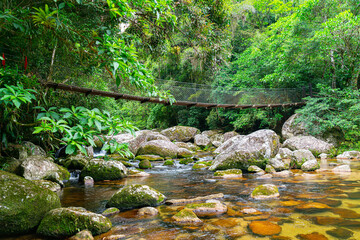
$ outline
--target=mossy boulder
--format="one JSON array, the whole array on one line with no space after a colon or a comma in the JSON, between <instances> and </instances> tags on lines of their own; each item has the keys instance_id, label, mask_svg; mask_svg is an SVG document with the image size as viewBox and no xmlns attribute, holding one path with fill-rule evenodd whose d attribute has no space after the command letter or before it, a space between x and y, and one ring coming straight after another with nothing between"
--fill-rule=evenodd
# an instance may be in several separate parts
<instances>
[{"instance_id":1,"label":"mossy boulder","mask_svg":"<svg viewBox=\"0 0 360 240\"><path fill-rule=\"evenodd\" d=\"M156 155L139 155L135 157L135 160L141 160L139 161L143 160L156 161L160 161L164 160L164 158L160 156Z\"/></svg>"},{"instance_id":2,"label":"mossy boulder","mask_svg":"<svg viewBox=\"0 0 360 240\"><path fill-rule=\"evenodd\" d=\"M22 234L30 231L37 227L46 213L52 209L60 207L60 200L57 194L47 189L40 188L34 183L18 176L4 171L0 171L0 236Z\"/></svg>"},{"instance_id":3,"label":"mossy boulder","mask_svg":"<svg viewBox=\"0 0 360 240\"><path fill-rule=\"evenodd\" d=\"M258 200L268 199L275 198L279 197L279 193L278 189L275 185L271 184L265 184L256 187L251 194L251 197Z\"/></svg>"},{"instance_id":4,"label":"mossy boulder","mask_svg":"<svg viewBox=\"0 0 360 240\"><path fill-rule=\"evenodd\" d=\"M289 166L286 164L284 162L281 158L279 154L277 154L273 159L272 157L269 161L269 163L276 171L280 171L284 170L289 169Z\"/></svg>"},{"instance_id":5,"label":"mossy boulder","mask_svg":"<svg viewBox=\"0 0 360 240\"><path fill-rule=\"evenodd\" d=\"M102 215L106 216L110 216L118 213L121 211L117 208L113 207L109 208L108 208L102 212Z\"/></svg>"},{"instance_id":6,"label":"mossy boulder","mask_svg":"<svg viewBox=\"0 0 360 240\"><path fill-rule=\"evenodd\" d=\"M11 173L15 173L15 174L19 172L19 168L22 162L23 161L12 157L6 157L0 156L0 169Z\"/></svg>"},{"instance_id":7,"label":"mossy boulder","mask_svg":"<svg viewBox=\"0 0 360 240\"><path fill-rule=\"evenodd\" d=\"M161 140L151 140L153 141L144 142L141 146L138 151L138 155L158 155L162 157L166 157L175 158L177 157L177 153L179 148L173 143L169 141Z\"/></svg>"},{"instance_id":8,"label":"mossy boulder","mask_svg":"<svg viewBox=\"0 0 360 240\"><path fill-rule=\"evenodd\" d=\"M180 158L188 158L193 156L193 152L185 148L179 148L177 152L177 157Z\"/></svg>"},{"instance_id":9,"label":"mossy boulder","mask_svg":"<svg viewBox=\"0 0 360 240\"><path fill-rule=\"evenodd\" d=\"M276 172L275 168L269 164L267 166L266 164L265 171L267 173L272 173Z\"/></svg>"},{"instance_id":10,"label":"mossy boulder","mask_svg":"<svg viewBox=\"0 0 360 240\"><path fill-rule=\"evenodd\" d=\"M197 217L197 215L191 210L186 208L180 211L172 217L172 220L176 223L182 225L198 225L203 223L203 221Z\"/></svg>"},{"instance_id":11,"label":"mossy boulder","mask_svg":"<svg viewBox=\"0 0 360 240\"><path fill-rule=\"evenodd\" d=\"M67 208L60 208L54 209L48 212L42 220L37 230L37 233L45 236L52 237L65 237L72 236L78 232L86 229L90 231L94 235L98 235L105 232L109 231L111 229L112 225L111 221L107 218L105 216L88 211L86 209L79 207L71 207Z\"/></svg>"},{"instance_id":12,"label":"mossy boulder","mask_svg":"<svg viewBox=\"0 0 360 240\"><path fill-rule=\"evenodd\" d=\"M30 142L24 142L21 144L9 144L7 150L6 148L5 153L8 157L9 156L13 157L17 159L23 160L31 156L39 156L46 157L46 152L40 147Z\"/></svg>"},{"instance_id":13,"label":"mossy boulder","mask_svg":"<svg viewBox=\"0 0 360 240\"><path fill-rule=\"evenodd\" d=\"M29 180L37 180L46 179L50 176L55 174L59 177L58 181L67 180L70 178L70 174L67 169L54 163L51 158L47 158L37 155L36 156L32 156L25 159L19 167L19 171L20 175Z\"/></svg>"},{"instance_id":14,"label":"mossy boulder","mask_svg":"<svg viewBox=\"0 0 360 240\"><path fill-rule=\"evenodd\" d=\"M116 180L121 179L127 176L127 169L121 162L117 161L107 161L99 159L92 159L84 168L81 172L80 177L80 179L82 179L86 176L90 176L95 180L93 181L110 180Z\"/></svg>"},{"instance_id":15,"label":"mossy boulder","mask_svg":"<svg viewBox=\"0 0 360 240\"><path fill-rule=\"evenodd\" d=\"M55 182L46 180L33 180L34 183L41 188L46 189L47 189L53 192L57 192L61 191L61 185Z\"/></svg>"},{"instance_id":16,"label":"mossy boulder","mask_svg":"<svg viewBox=\"0 0 360 240\"><path fill-rule=\"evenodd\" d=\"M174 165L174 161L172 160L166 160L163 165L166 166L173 166Z\"/></svg>"},{"instance_id":17,"label":"mossy boulder","mask_svg":"<svg viewBox=\"0 0 360 240\"><path fill-rule=\"evenodd\" d=\"M269 159L274 157L278 152L280 144L279 138L275 132L271 130L259 130L251 134L244 136L237 136L231 139L224 143L224 146L219 147L216 151L221 147L222 151L215 159L209 170L215 170L238 169L247 170L251 165L255 165L261 168L265 168L266 164L267 164ZM232 143L228 146L225 146L228 142Z\"/></svg>"},{"instance_id":18,"label":"mossy boulder","mask_svg":"<svg viewBox=\"0 0 360 240\"><path fill-rule=\"evenodd\" d=\"M203 134L199 134L195 135L194 139L194 143L198 146L203 147L201 148L206 148L212 145L210 138L207 135Z\"/></svg>"},{"instance_id":19,"label":"mossy boulder","mask_svg":"<svg viewBox=\"0 0 360 240\"><path fill-rule=\"evenodd\" d=\"M64 160L62 161L62 165L68 169L75 169L82 170L90 160L90 159L85 156L86 155L80 154L78 154L74 156L69 156Z\"/></svg>"},{"instance_id":20,"label":"mossy boulder","mask_svg":"<svg viewBox=\"0 0 360 240\"><path fill-rule=\"evenodd\" d=\"M70 240L94 240L94 239L91 232L88 230L83 230L77 233L73 236L67 239Z\"/></svg>"},{"instance_id":21,"label":"mossy boulder","mask_svg":"<svg viewBox=\"0 0 360 240\"><path fill-rule=\"evenodd\" d=\"M132 184L133 185L128 185L119 190L118 192L113 195L107 204L108 207L115 207L121 210L131 209L150 206L157 206L164 202L166 198L163 194L156 190L146 185Z\"/></svg>"},{"instance_id":22,"label":"mossy boulder","mask_svg":"<svg viewBox=\"0 0 360 240\"><path fill-rule=\"evenodd\" d=\"M255 165L252 165L248 167L247 171L251 173L264 174L265 174L265 171L259 167Z\"/></svg>"},{"instance_id":23,"label":"mossy boulder","mask_svg":"<svg viewBox=\"0 0 360 240\"><path fill-rule=\"evenodd\" d=\"M139 164L139 168L142 169L148 169L152 168L152 166L149 160L141 160Z\"/></svg>"},{"instance_id":24,"label":"mossy boulder","mask_svg":"<svg viewBox=\"0 0 360 240\"><path fill-rule=\"evenodd\" d=\"M175 126L161 131L161 135L162 134L170 139L170 141L175 141L186 142L191 140L194 139L195 135L200 133L200 130L196 128L192 127L182 126Z\"/></svg>"},{"instance_id":25,"label":"mossy boulder","mask_svg":"<svg viewBox=\"0 0 360 240\"><path fill-rule=\"evenodd\" d=\"M180 159L179 163L182 164L186 165L195 161L191 158L186 158L181 160Z\"/></svg>"},{"instance_id":26,"label":"mossy boulder","mask_svg":"<svg viewBox=\"0 0 360 240\"><path fill-rule=\"evenodd\" d=\"M214 177L229 178L238 177L242 177L242 170L238 169L230 169L226 170L221 170L217 171L214 173Z\"/></svg>"},{"instance_id":27,"label":"mossy boulder","mask_svg":"<svg viewBox=\"0 0 360 240\"><path fill-rule=\"evenodd\" d=\"M208 161L203 161L201 162L197 162L193 165L192 169L194 170L205 169L209 168L209 165L210 167L212 162L210 161L206 162Z\"/></svg>"}]
</instances>

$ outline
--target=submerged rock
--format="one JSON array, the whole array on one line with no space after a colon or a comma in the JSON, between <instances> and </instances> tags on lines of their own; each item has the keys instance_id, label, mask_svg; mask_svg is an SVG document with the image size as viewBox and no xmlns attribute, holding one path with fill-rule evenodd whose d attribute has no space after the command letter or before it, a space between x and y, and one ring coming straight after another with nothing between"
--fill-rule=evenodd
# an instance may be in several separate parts
<instances>
[{"instance_id":1,"label":"submerged rock","mask_svg":"<svg viewBox=\"0 0 360 240\"><path fill-rule=\"evenodd\" d=\"M50 176L55 173L59 176L59 181L63 180L67 180L70 178L70 174L67 169L54 163L51 158L45 158L41 156L32 156L30 157L29 157L23 161L19 168L20 174L22 176L26 179L31 180L39 180L48 178Z\"/></svg>"},{"instance_id":2,"label":"submerged rock","mask_svg":"<svg viewBox=\"0 0 360 240\"><path fill-rule=\"evenodd\" d=\"M275 185L271 184L265 184L256 187L251 194L251 197L255 199L259 200L275 198L280 197L278 189Z\"/></svg>"},{"instance_id":3,"label":"submerged rock","mask_svg":"<svg viewBox=\"0 0 360 240\"><path fill-rule=\"evenodd\" d=\"M33 182L10 173L6 172L0 170L0 236L14 235L26 233L35 228L40 222L46 213L52 209L60 207L60 200L57 194L47 189L40 188Z\"/></svg>"},{"instance_id":4,"label":"submerged rock","mask_svg":"<svg viewBox=\"0 0 360 240\"><path fill-rule=\"evenodd\" d=\"M216 157L210 169L211 170L221 170L237 168L238 169L247 170L249 166L254 165L261 167L265 167L266 163L270 158L274 157L277 153L280 145L279 138L274 131L270 130L259 130L251 134L241 137L237 136L231 139L224 143L225 145L228 141L232 141L236 138L232 145L228 147Z\"/></svg>"},{"instance_id":5,"label":"submerged rock","mask_svg":"<svg viewBox=\"0 0 360 240\"><path fill-rule=\"evenodd\" d=\"M293 137L289 139L288 139L283 143L283 147L288 148L291 150L297 150L304 149L309 150L314 154L329 153L330 151L334 146L333 144L330 144L326 142L316 138L312 136L300 136L296 137Z\"/></svg>"},{"instance_id":6,"label":"submerged rock","mask_svg":"<svg viewBox=\"0 0 360 240\"><path fill-rule=\"evenodd\" d=\"M336 238L341 239L347 239L353 236L353 232L347 229L343 228L336 228L334 229L333 229L326 231L326 233Z\"/></svg>"},{"instance_id":7,"label":"submerged rock","mask_svg":"<svg viewBox=\"0 0 360 240\"><path fill-rule=\"evenodd\" d=\"M279 234L281 231L282 230L280 226L276 224L269 221L252 221L249 225L250 230L255 234L262 236L270 236Z\"/></svg>"},{"instance_id":8,"label":"submerged rock","mask_svg":"<svg viewBox=\"0 0 360 240\"><path fill-rule=\"evenodd\" d=\"M336 173L345 172L351 172L351 169L349 165L345 164L345 165L338 166L332 169L332 171Z\"/></svg>"},{"instance_id":9,"label":"submerged rock","mask_svg":"<svg viewBox=\"0 0 360 240\"><path fill-rule=\"evenodd\" d=\"M37 233L45 236L52 237L63 237L72 236L78 232L86 229L90 231L94 235L98 235L102 233L106 232L110 230L112 226L111 221L107 218L99 214L93 213L83 208L77 207L71 207L67 208L60 208L54 209L47 213L41 222L37 230Z\"/></svg>"},{"instance_id":10,"label":"submerged rock","mask_svg":"<svg viewBox=\"0 0 360 240\"><path fill-rule=\"evenodd\" d=\"M296 208L295 209L300 212L310 213L323 212L328 211L332 208L327 205L322 203L314 202L308 202L310 203L306 203L296 206Z\"/></svg>"},{"instance_id":11,"label":"submerged rock","mask_svg":"<svg viewBox=\"0 0 360 240\"><path fill-rule=\"evenodd\" d=\"M297 235L297 238L301 240L328 240L328 238L322 234L321 234L317 232L312 232L314 233L306 234L301 234Z\"/></svg>"},{"instance_id":12,"label":"submerged rock","mask_svg":"<svg viewBox=\"0 0 360 240\"><path fill-rule=\"evenodd\" d=\"M194 139L195 135L200 133L200 130L196 128L192 127L182 126L175 126L161 131L161 135L162 134L170 139L170 141L175 141L186 142L191 140Z\"/></svg>"},{"instance_id":13,"label":"submerged rock","mask_svg":"<svg viewBox=\"0 0 360 240\"><path fill-rule=\"evenodd\" d=\"M144 142L140 147L138 151L138 155L147 155L151 154L154 155L158 155L162 157L168 157L175 158L177 157L177 153L179 148L173 143L169 141L161 140L151 140L153 141Z\"/></svg>"},{"instance_id":14,"label":"submerged rock","mask_svg":"<svg viewBox=\"0 0 360 240\"><path fill-rule=\"evenodd\" d=\"M164 202L166 198L163 194L156 190L146 185L132 184L133 185L128 185L119 190L118 192L113 195L107 204L108 207L115 207L121 210L133 209L135 208L151 206L157 206Z\"/></svg>"},{"instance_id":15,"label":"submerged rock","mask_svg":"<svg viewBox=\"0 0 360 240\"><path fill-rule=\"evenodd\" d=\"M200 219L199 219L195 213L189 209L183 209L173 216L172 218L176 224L185 224L196 225L201 224L204 222Z\"/></svg>"},{"instance_id":16,"label":"submerged rock","mask_svg":"<svg viewBox=\"0 0 360 240\"><path fill-rule=\"evenodd\" d=\"M103 160L99 159L92 159L84 168L81 172L80 177L80 179L84 179L85 176L90 176L95 180L93 181L110 180L116 180L121 179L127 176L127 169L121 162L112 160L108 161Z\"/></svg>"}]
</instances>

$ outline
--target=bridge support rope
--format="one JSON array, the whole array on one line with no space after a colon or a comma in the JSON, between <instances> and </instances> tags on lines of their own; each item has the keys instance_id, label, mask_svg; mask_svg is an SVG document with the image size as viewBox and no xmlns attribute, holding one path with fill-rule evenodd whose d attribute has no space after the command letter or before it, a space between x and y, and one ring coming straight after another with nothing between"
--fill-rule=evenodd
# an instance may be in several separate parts
<instances>
[{"instance_id":1,"label":"bridge support rope","mask_svg":"<svg viewBox=\"0 0 360 240\"><path fill-rule=\"evenodd\" d=\"M166 100L161 100L158 98L144 97L113 92L109 92L95 89L81 87L59 83L51 82L42 83L45 87L52 88L56 90L59 89L70 92L82 93L86 96L92 95L97 96L114 98L115 100L122 99L133 101L138 101L142 103L146 103L147 102L159 104L170 105L170 102ZM171 104L173 105L191 107L203 107L208 109L215 108L233 109L262 108L288 107L305 105L305 102L288 103L280 104L270 104L248 105L225 104L205 103L201 102L181 101L177 101Z\"/></svg>"}]
</instances>

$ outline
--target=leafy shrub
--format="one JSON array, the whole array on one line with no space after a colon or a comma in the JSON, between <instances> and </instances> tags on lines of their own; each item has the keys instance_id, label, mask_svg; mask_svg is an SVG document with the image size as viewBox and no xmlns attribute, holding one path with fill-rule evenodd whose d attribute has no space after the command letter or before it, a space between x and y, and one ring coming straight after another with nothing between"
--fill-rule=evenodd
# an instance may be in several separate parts
<instances>
[{"instance_id":1,"label":"leafy shrub","mask_svg":"<svg viewBox=\"0 0 360 240\"><path fill-rule=\"evenodd\" d=\"M320 91L316 98L305 98L307 102L306 106L296 112L300 114L297 120L300 122L304 122L305 126L310 134L317 135L322 134L333 129L338 129L343 133L345 140L342 144L344 148L353 148L360 149L360 117L359 113L360 109L360 94L359 90L354 90L349 88L341 90L342 89L335 89L322 85L317 86Z\"/></svg>"}]
</instances>

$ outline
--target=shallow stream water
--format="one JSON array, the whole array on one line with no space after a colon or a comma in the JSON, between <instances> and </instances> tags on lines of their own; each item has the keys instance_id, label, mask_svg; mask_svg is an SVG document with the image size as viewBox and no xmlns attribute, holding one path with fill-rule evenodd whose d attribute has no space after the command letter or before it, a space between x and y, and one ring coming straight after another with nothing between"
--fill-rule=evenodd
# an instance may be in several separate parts
<instances>
[{"instance_id":1,"label":"shallow stream water","mask_svg":"<svg viewBox=\"0 0 360 240\"><path fill-rule=\"evenodd\" d=\"M100 214L105 208L106 203L117 190L127 184L146 184L162 192L168 199L185 198L191 198L219 193L223 193L225 197L221 201L227 204L228 212L222 215L205 218L201 218L205 224L197 226L180 226L173 223L170 218L179 211L183 206L162 205L157 208L161 214L155 217L142 218L137 216L137 210L122 212L110 218L113 223L112 231L94 238L96 239L152 239L156 240L179 239L245 239L312 239L316 240L329 239L360 239L360 162L355 161L351 162L352 173L332 173L331 169L338 164L336 160L321 160L321 171L306 173L299 170L293 170L294 175L289 177L275 177L264 179L254 174L244 174L242 178L230 179L219 179L213 177L213 172L206 170L192 170L190 165L162 166L162 162L154 163L154 168L146 171L151 175L147 177L130 177L117 181L108 181L98 182L92 187L85 187L79 183L73 182L63 189L60 195L63 207L74 206L79 206ZM248 227L249 222L258 220L264 220L275 223L281 227L281 233L274 236L261 236L253 234ZM279 187L280 198L271 200L255 200L250 197L252 190L257 186L266 183L274 184ZM305 202L318 202L327 204L332 207L325 211L310 213L296 210L297 205ZM45 239L35 235L29 235L12 239ZM246 214L244 209L255 208L256 212ZM315 232L319 234L307 235Z\"/></svg>"}]
</instances>

